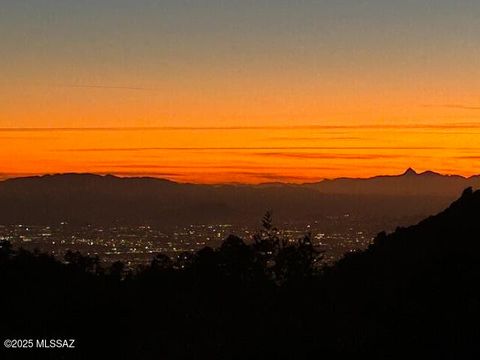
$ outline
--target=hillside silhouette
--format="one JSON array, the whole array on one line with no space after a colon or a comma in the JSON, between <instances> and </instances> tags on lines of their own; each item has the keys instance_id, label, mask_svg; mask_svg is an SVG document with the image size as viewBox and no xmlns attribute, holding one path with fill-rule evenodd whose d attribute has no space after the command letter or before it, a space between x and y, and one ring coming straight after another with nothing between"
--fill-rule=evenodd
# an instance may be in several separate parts
<instances>
[{"instance_id":1,"label":"hillside silhouette","mask_svg":"<svg viewBox=\"0 0 480 360\"><path fill-rule=\"evenodd\" d=\"M443 359L471 359L479 357L480 281L480 193L469 188L445 210L408 228L400 228L388 235L382 232L367 250L347 255L334 266L322 267L322 256L312 244L308 235L292 243L279 236L269 212L262 219L263 228L249 244L232 234L218 249L205 248L194 254L186 253L174 259L158 253L150 265L128 273L120 262L103 269L98 259L68 252L64 264L45 254L12 249L7 241L0 244L0 280L3 295L0 300L3 311L0 333L12 337L72 337L77 339L78 349L69 355L81 358L107 352L111 358L216 358L221 359L342 357L365 356L375 359L417 357Z\"/></svg>"},{"instance_id":2,"label":"hillside silhouette","mask_svg":"<svg viewBox=\"0 0 480 360\"><path fill-rule=\"evenodd\" d=\"M480 335L478 326L480 311L480 290L479 286L480 266L480 225L479 221L480 191L473 192L469 187L462 196L444 211L408 228L399 228L391 235L379 234L372 245L364 252L347 256L336 264L326 276L328 283L333 285L336 298L335 305L348 313L354 306L363 312L357 312L357 327L352 326L350 330L365 341L372 350L387 356L408 356L414 353L441 358L474 358L479 356L478 342ZM346 298L355 294L355 304Z\"/></svg>"},{"instance_id":3,"label":"hillside silhouette","mask_svg":"<svg viewBox=\"0 0 480 360\"><path fill-rule=\"evenodd\" d=\"M255 223L265 209L273 209L278 223L314 221L325 216L351 214L361 217L389 218L395 221L405 216L418 220L445 207L466 187L480 185L480 179L476 177L445 176L433 173L416 174L413 170L398 176L383 176L367 179L346 179L326 180L316 184L294 185L288 184L238 185L205 185L176 183L171 181L151 178L121 178L109 175L103 176L88 174L64 174L12 179L0 182L0 224L52 224L59 223L112 225L119 224L148 224L168 227L202 223Z\"/></svg>"}]
</instances>

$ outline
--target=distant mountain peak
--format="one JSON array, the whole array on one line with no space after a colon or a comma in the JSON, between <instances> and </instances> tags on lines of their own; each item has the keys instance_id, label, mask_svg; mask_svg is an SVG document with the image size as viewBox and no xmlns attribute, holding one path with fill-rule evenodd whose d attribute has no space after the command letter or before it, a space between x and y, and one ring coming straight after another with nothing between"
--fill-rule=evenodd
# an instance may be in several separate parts
<instances>
[{"instance_id":1,"label":"distant mountain peak","mask_svg":"<svg viewBox=\"0 0 480 360\"><path fill-rule=\"evenodd\" d=\"M401 175L406 176L415 176L419 174L412 168L410 167Z\"/></svg>"},{"instance_id":2,"label":"distant mountain peak","mask_svg":"<svg viewBox=\"0 0 480 360\"><path fill-rule=\"evenodd\" d=\"M420 175L429 176L450 176L448 175L443 175L437 172L432 171L428 170L429 171L425 171L420 174Z\"/></svg>"}]
</instances>

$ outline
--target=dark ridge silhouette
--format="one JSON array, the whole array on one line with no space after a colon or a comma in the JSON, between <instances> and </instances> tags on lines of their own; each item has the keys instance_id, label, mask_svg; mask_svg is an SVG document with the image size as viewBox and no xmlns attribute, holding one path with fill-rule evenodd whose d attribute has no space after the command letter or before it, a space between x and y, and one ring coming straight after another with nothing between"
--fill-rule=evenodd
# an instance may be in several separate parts
<instances>
[{"instance_id":1,"label":"dark ridge silhouette","mask_svg":"<svg viewBox=\"0 0 480 360\"><path fill-rule=\"evenodd\" d=\"M341 178L330 180L326 180L310 185L323 193L338 194L376 195L393 196L450 196L452 201L464 188L471 187L477 188L480 187L480 176L465 177L457 175L444 175L431 171L426 171L418 174L414 169L408 168L403 174L399 175L387 176L383 175L364 179L346 178Z\"/></svg>"},{"instance_id":2,"label":"dark ridge silhouette","mask_svg":"<svg viewBox=\"0 0 480 360\"><path fill-rule=\"evenodd\" d=\"M269 213L262 219L263 229L250 245L232 234L218 249L205 248L194 254L186 253L173 259L159 253L150 265L128 273L120 262L104 269L98 259L68 252L64 264L43 253L12 249L8 242L0 242L0 283L2 287L0 334L13 338L46 337L77 338L77 349L67 354L69 358L99 357L105 350L113 358L210 358L219 359L286 358L290 359L364 357L379 359L431 358L436 359L474 359L479 357L480 322L480 192L467 188L459 199L442 212L407 228L399 228L391 234L381 233L366 251L347 255L332 267L322 267L322 256L312 244L308 235L292 243L280 237Z\"/></svg>"},{"instance_id":3,"label":"dark ridge silhouette","mask_svg":"<svg viewBox=\"0 0 480 360\"><path fill-rule=\"evenodd\" d=\"M412 168L408 168L403 174L403 176L415 176L419 174Z\"/></svg>"},{"instance_id":4,"label":"dark ridge silhouette","mask_svg":"<svg viewBox=\"0 0 480 360\"><path fill-rule=\"evenodd\" d=\"M12 179L0 182L0 224L42 224L49 225L66 221L73 224L96 224L103 225L126 224L151 224L165 227L182 226L198 223L214 223L253 224L261 215L261 209L273 209L278 222L311 222L328 215L350 214L367 219L369 217L380 218L399 223L402 217L412 218L416 221L447 206L465 187L478 185L480 178L474 177L468 179L458 176L445 176L433 173L416 174L412 169L400 176L382 176L369 179L346 179L328 180L315 184L296 185L282 184L244 185L208 185L182 184L155 178L121 178L109 175L75 174L51 175Z\"/></svg>"},{"instance_id":5,"label":"dark ridge silhouette","mask_svg":"<svg viewBox=\"0 0 480 360\"><path fill-rule=\"evenodd\" d=\"M401 357L419 353L430 358L474 358L479 356L478 342L480 338L478 323L480 319L480 224L480 191L473 192L472 188L467 188L459 199L444 211L421 222L417 225L398 229L390 235L379 234L372 245L364 252L347 256L333 268L328 270L325 279L330 289L334 288L336 310L348 314L353 307L362 310L355 314L355 322L345 316L344 321L350 321L348 335L366 343L354 345L353 350L368 343L369 350L387 356ZM346 297L356 294L354 304Z\"/></svg>"}]
</instances>

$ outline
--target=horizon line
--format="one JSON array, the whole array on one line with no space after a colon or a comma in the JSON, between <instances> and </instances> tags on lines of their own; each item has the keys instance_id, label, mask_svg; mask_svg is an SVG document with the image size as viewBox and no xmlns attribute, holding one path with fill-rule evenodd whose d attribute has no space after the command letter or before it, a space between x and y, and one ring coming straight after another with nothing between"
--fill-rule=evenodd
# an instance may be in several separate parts
<instances>
[{"instance_id":1,"label":"horizon line","mask_svg":"<svg viewBox=\"0 0 480 360\"><path fill-rule=\"evenodd\" d=\"M38 178L52 176L79 175L90 175L102 177L113 177L121 179L148 179L169 181L170 182L179 184L202 185L242 185L253 186L273 184L290 185L309 185L327 181L346 179L351 180L366 180L381 177L400 177L412 172L416 175L421 175L431 173L441 176L453 177L452 176L460 177L464 179L470 179L474 177L480 176L480 174L477 174L466 176L459 174L455 174L443 173L431 170L427 170L420 172L418 172L411 167L402 172L394 174L381 174L365 177L353 177L343 176L332 178L318 178L317 180L301 182L291 182L279 180L274 181L256 182L249 183L247 182L218 182L210 183L173 180L167 176L155 176L154 173L134 173L92 172L72 172L36 173L19 173L8 175L10 174L0 174L0 182L11 180L31 178Z\"/></svg>"}]
</instances>

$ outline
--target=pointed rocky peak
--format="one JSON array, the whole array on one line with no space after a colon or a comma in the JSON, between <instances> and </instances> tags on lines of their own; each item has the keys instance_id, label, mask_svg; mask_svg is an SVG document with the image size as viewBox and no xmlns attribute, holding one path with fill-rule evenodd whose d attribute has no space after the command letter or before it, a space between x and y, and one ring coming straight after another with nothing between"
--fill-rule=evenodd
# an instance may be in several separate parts
<instances>
[{"instance_id":1,"label":"pointed rocky peak","mask_svg":"<svg viewBox=\"0 0 480 360\"><path fill-rule=\"evenodd\" d=\"M410 167L401 175L406 176L415 176L419 174L415 171L415 170Z\"/></svg>"}]
</instances>

